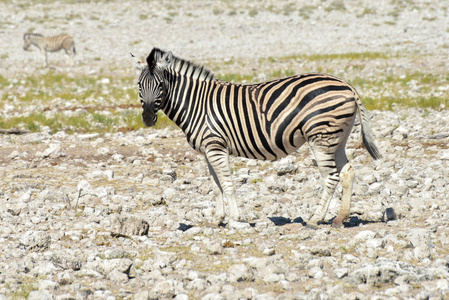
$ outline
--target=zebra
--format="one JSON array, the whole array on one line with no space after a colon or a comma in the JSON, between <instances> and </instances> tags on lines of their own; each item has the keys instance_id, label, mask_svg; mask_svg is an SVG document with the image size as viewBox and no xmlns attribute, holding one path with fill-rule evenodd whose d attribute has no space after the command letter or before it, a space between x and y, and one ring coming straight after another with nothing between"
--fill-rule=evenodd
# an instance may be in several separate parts
<instances>
[{"instance_id":1,"label":"zebra","mask_svg":"<svg viewBox=\"0 0 449 300\"><path fill-rule=\"evenodd\" d=\"M44 56L45 59L44 64L44 68L48 67L47 52L54 52L59 51L63 48L67 56L67 60L68 64L73 65L73 57L76 53L75 46L73 38L69 35L65 34L61 34L56 36L49 37L45 37L41 34L37 33L25 33L23 37L24 41L23 49L26 50L32 45L36 46L41 52Z\"/></svg>"},{"instance_id":2,"label":"zebra","mask_svg":"<svg viewBox=\"0 0 449 300\"><path fill-rule=\"evenodd\" d=\"M264 160L275 160L286 156L308 142L316 161L324 182L324 190L317 209L306 223L308 227L316 228L324 219L337 184L341 182L343 188L340 211L332 223L333 228L343 227L343 221L349 217L354 171L346 158L345 149L347 140L358 114L360 120L363 144L373 159L381 159L381 154L375 144L368 114L357 92L350 84L334 76L316 73L307 73L261 83L247 85L230 83L216 79L213 73L205 67L174 56L171 51L153 48L145 62L139 61L131 54L134 66L141 71L137 84L142 108L142 121L147 126L154 126L158 117L157 112L161 110L182 129L191 147L204 155L212 178L214 195L216 199L215 217L218 223L222 223L227 215L231 221L245 221L236 202L231 176L229 155ZM226 202L229 207L226 215L225 211Z\"/></svg>"}]
</instances>

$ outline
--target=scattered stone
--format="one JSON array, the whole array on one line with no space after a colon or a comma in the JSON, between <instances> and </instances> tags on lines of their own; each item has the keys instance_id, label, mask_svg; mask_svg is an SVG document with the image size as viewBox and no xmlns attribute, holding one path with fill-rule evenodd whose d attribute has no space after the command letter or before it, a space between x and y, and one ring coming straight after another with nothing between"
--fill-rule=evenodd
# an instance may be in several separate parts
<instances>
[{"instance_id":1,"label":"scattered stone","mask_svg":"<svg viewBox=\"0 0 449 300\"><path fill-rule=\"evenodd\" d=\"M228 225L230 229L241 230L247 229L251 228L250 224L246 222L244 222L230 221Z\"/></svg>"},{"instance_id":2,"label":"scattered stone","mask_svg":"<svg viewBox=\"0 0 449 300\"><path fill-rule=\"evenodd\" d=\"M334 272L338 279L340 279L347 276L348 274L348 268L336 268L334 271Z\"/></svg>"},{"instance_id":3,"label":"scattered stone","mask_svg":"<svg viewBox=\"0 0 449 300\"><path fill-rule=\"evenodd\" d=\"M331 256L331 249L327 248L328 247L317 246L310 249L310 253L313 255L325 257L327 256Z\"/></svg>"},{"instance_id":4,"label":"scattered stone","mask_svg":"<svg viewBox=\"0 0 449 300\"><path fill-rule=\"evenodd\" d=\"M51 291L43 290L45 291L31 291L29 294L27 299L34 300L53 300L54 298Z\"/></svg>"},{"instance_id":5,"label":"scattered stone","mask_svg":"<svg viewBox=\"0 0 449 300\"><path fill-rule=\"evenodd\" d=\"M271 256L275 254L275 249L273 248L267 248L263 250L263 254L267 256Z\"/></svg>"},{"instance_id":6,"label":"scattered stone","mask_svg":"<svg viewBox=\"0 0 449 300\"><path fill-rule=\"evenodd\" d=\"M149 229L149 224L145 221L134 216L126 216L113 214L110 218L111 226L111 233L116 235L120 235L129 236L138 235L142 236L147 234Z\"/></svg>"},{"instance_id":7,"label":"scattered stone","mask_svg":"<svg viewBox=\"0 0 449 300\"><path fill-rule=\"evenodd\" d=\"M51 238L48 233L41 231L36 232L34 231L29 231L25 233L25 234L21 239L21 245L22 245L29 251L34 251L41 252L49 249L51 242Z\"/></svg>"},{"instance_id":8,"label":"scattered stone","mask_svg":"<svg viewBox=\"0 0 449 300\"><path fill-rule=\"evenodd\" d=\"M421 246L424 247L430 247L431 242L430 233L428 230L421 228L414 228L409 230L409 234L407 236L408 240L409 240L411 245L416 248Z\"/></svg>"},{"instance_id":9,"label":"scattered stone","mask_svg":"<svg viewBox=\"0 0 449 300\"><path fill-rule=\"evenodd\" d=\"M152 289L151 288L150 295L149 299L155 299L166 298L164 299L172 298L177 294L175 293L176 287L176 281L173 279L167 279L169 280L157 281Z\"/></svg>"},{"instance_id":10,"label":"scattered stone","mask_svg":"<svg viewBox=\"0 0 449 300\"><path fill-rule=\"evenodd\" d=\"M292 157L288 156L284 158L282 158L278 163L277 161L277 166L275 166L275 170L276 170L278 176L282 176L288 174L295 174L298 168L294 163Z\"/></svg>"},{"instance_id":11,"label":"scattered stone","mask_svg":"<svg viewBox=\"0 0 449 300\"><path fill-rule=\"evenodd\" d=\"M65 270L74 270L76 271L81 269L82 265L82 261L78 258L77 259L76 254L72 253L65 253L61 252L63 253L54 253L54 254L50 259L54 265L59 267Z\"/></svg>"},{"instance_id":12,"label":"scattered stone","mask_svg":"<svg viewBox=\"0 0 449 300\"><path fill-rule=\"evenodd\" d=\"M412 265L402 261L396 261L382 260L378 259L373 265L368 263L363 265L359 268L352 271L347 279L349 283L356 285L363 283L371 285L375 285L396 282L396 280L400 280L400 282L411 283L416 283L424 281L434 280L436 278L436 274L431 270L421 267Z\"/></svg>"},{"instance_id":13,"label":"scattered stone","mask_svg":"<svg viewBox=\"0 0 449 300\"><path fill-rule=\"evenodd\" d=\"M2 83L0 113L4 119L38 117L83 120L100 129L95 133L80 133L76 126L65 126L54 134L41 118L34 121L33 133L21 128L0 130L0 300L17 298L70 300L81 299L449 299L449 206L447 201L449 170L449 111L446 106L449 86L445 81L448 32L441 30L432 32L431 28L446 28L447 19L444 1L403 3L344 0L346 10L335 9L333 1L322 1L307 11L309 21L297 13L274 13L264 1L253 1L236 12L225 1L202 4L176 0L177 13L189 6L191 14L170 15L170 1L160 1L158 11L126 1L102 1L101 10L94 1L58 2L57 6L40 0L38 5L22 5L25 1L0 1L1 39L12 42L0 44L0 66ZM349 138L346 151L355 173L350 216L342 229L331 228L330 222L338 214L342 189L339 183L323 222L314 230L303 226L316 211L324 186L312 152L307 145L279 161L273 162L232 157L230 167L239 208L248 222L230 222L227 205L224 223L217 224L213 185L204 156L191 149L180 129L136 128L135 120L140 122L138 99L129 99L129 89L137 91L135 81L139 76L123 54L131 50L144 61L151 48L133 29L145 27L151 18L155 26L145 39L151 42L165 23L170 23L170 31L164 44L173 46L173 54L208 66L210 58L225 61L214 72L252 74L261 81L272 80L274 70L302 72L319 69L322 61L338 76L350 78L376 78L378 86L355 84L362 99L409 99L413 103L420 99L441 99L438 108L406 108L393 105L389 110L370 111L373 135L384 159L373 161L361 143L359 120ZM85 34L74 37L82 49L73 66L66 66L58 53L48 55L52 70L39 68L37 51L17 51L24 28L32 28L42 15L51 31L70 29ZM348 52L402 53L394 56L351 57L350 63L342 66L342 59L303 59L298 53L331 55ZM79 79L91 80L98 86L94 97L85 97L87 87ZM53 90L47 86L48 76L63 79L61 86ZM359 15L367 7L376 13L376 27L369 17ZM269 121L276 112L262 106L267 112L260 122ZM438 80L420 80L420 76L431 72ZM401 17L391 23L393 10ZM133 84L121 79L134 76ZM246 19L250 10L258 12ZM19 98L28 97L26 105ZM173 42L184 36L184 42Z\"/></svg>"},{"instance_id":14,"label":"scattered stone","mask_svg":"<svg viewBox=\"0 0 449 300\"><path fill-rule=\"evenodd\" d=\"M50 157L54 158L58 157L65 156L65 154L61 149L61 145L59 144L50 144L48 148L41 153L37 153L36 156L43 158L47 158Z\"/></svg>"},{"instance_id":15,"label":"scattered stone","mask_svg":"<svg viewBox=\"0 0 449 300\"><path fill-rule=\"evenodd\" d=\"M244 264L237 264L229 267L227 274L227 280L230 282L253 281L254 279L254 275L251 269L249 268Z\"/></svg>"},{"instance_id":16,"label":"scattered stone","mask_svg":"<svg viewBox=\"0 0 449 300\"><path fill-rule=\"evenodd\" d=\"M222 247L221 243L215 242L217 243L213 243L209 244L206 246L209 253L209 254L214 255L218 255L223 253L223 245ZM228 248L229 248L227 244L225 242L225 247Z\"/></svg>"},{"instance_id":17,"label":"scattered stone","mask_svg":"<svg viewBox=\"0 0 449 300\"><path fill-rule=\"evenodd\" d=\"M391 207L386 209L382 217L382 222L386 222L390 221L398 219L397 218L397 216L393 208L392 209Z\"/></svg>"}]
</instances>

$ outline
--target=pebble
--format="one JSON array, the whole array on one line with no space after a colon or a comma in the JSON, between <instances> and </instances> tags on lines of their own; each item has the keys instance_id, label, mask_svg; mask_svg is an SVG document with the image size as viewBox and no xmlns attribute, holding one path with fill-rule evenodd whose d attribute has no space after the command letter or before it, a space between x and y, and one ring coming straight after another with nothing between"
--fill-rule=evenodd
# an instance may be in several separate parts
<instances>
[{"instance_id":1,"label":"pebble","mask_svg":"<svg viewBox=\"0 0 449 300\"><path fill-rule=\"evenodd\" d=\"M449 299L449 217L447 200L449 171L448 133L449 115L447 108L428 109L412 108L406 109L393 106L389 111L371 111L373 133L384 158L374 163L360 143L360 130L357 126L348 141L348 155L355 172L350 218L344 228L336 229L329 226L340 207L341 186L337 188L324 222L315 230L303 226L315 211L323 189L319 172L307 144L296 152L275 162L231 158L231 168L239 206L248 222L227 221L218 225L214 221L215 204L211 180L203 157L192 150L179 130L149 128L117 133L67 133L62 130L53 134L44 126L40 132L18 135L0 134L0 299L27 297L33 299L363 299ZM330 52L322 33L330 32L328 26L316 20L332 20L333 53L360 52L398 53L409 48L415 53L424 53L419 63L428 68L443 68L444 64L431 64L432 51L447 51L447 31L429 31L448 18L438 1L428 7L417 2L409 9L403 9L394 23L388 13L398 8L390 3L369 3L376 12L377 24L372 25L372 18L354 15L369 2L344 1L347 9L343 11L328 11L329 3L323 1L307 21L297 13L258 12L249 24L245 13L232 14L228 7L219 12L220 4L197 6L201 13L190 16L182 13L164 20L176 34L167 35L163 45L183 57L207 63L205 58L223 59L234 69L249 57L287 57ZM81 40L80 59L95 57L76 67L87 69L94 78L98 66L126 73L126 69L106 63L113 60L121 64L131 45L142 56L151 48L130 30L147 21L148 9L125 2L106 1L99 17L96 5L82 0L62 14L68 4L29 6L19 6L13 1L2 1L0 14L7 27L2 33L18 50L23 28L31 28L42 11L47 12L49 29L65 29L63 22L51 27L51 16L69 17L70 28L101 27L102 36ZM3 76L11 80L21 80L19 75L9 76L15 67L26 73L39 72L46 75L48 70L36 69L37 52L3 50L0 62ZM398 56L398 66L388 66L380 59L366 59L361 66L350 63L338 67L341 78L350 77L354 68L363 68L364 76L376 78L380 73L395 76L410 71L407 57ZM19 108L12 97L0 106L5 116L32 111L55 113L35 104ZM76 100L53 99L54 103L69 117L87 113ZM302 58L279 59L280 69L289 71L295 66L327 70L315 62L305 63ZM419 80L410 80L403 92L412 100L420 97L423 89ZM117 101L106 96L115 83L113 78L96 77L105 101ZM361 87L361 98L391 98ZM436 98L447 99L447 86L440 80ZM160 15L151 15L157 25L167 15L163 7ZM187 18L195 18L195 28L180 25ZM253 69L253 73L263 79L265 70ZM216 33L213 37L204 33L203 26ZM154 42L157 30L149 34L149 40ZM181 7L192 3L183 0L176 3ZM283 30L292 30L296 33L282 36ZM107 39L111 36L121 40L115 44ZM283 28L273 36L270 28ZM261 20L268 21L271 26L260 26ZM54 74L68 70L58 66ZM134 83L119 89L136 88ZM348 46L358 40L357 49ZM310 49L309 39L314 40L312 53ZM50 62L59 59L50 53ZM256 48L251 37L260 41ZM128 18L127 12L141 18ZM278 35L282 43L272 42ZM83 22L77 22L78 14L83 17ZM421 20L418 26L410 20ZM336 66L330 58L327 63Z\"/></svg>"}]
</instances>

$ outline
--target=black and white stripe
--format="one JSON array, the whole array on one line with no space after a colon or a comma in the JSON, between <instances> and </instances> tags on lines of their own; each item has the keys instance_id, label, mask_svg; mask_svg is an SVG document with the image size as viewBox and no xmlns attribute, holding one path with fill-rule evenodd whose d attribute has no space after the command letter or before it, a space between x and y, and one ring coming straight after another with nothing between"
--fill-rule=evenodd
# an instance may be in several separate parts
<instances>
[{"instance_id":1,"label":"black and white stripe","mask_svg":"<svg viewBox=\"0 0 449 300\"><path fill-rule=\"evenodd\" d=\"M47 52L54 52L59 51L63 49L67 55L69 60L70 64L73 64L73 57L76 53L74 42L73 38L69 35L65 34L61 34L56 36L49 37L45 37L41 34L37 33L25 33L23 37L24 41L23 49L26 50L32 45L36 46L41 52L45 56L44 67L48 66Z\"/></svg>"},{"instance_id":2,"label":"black and white stripe","mask_svg":"<svg viewBox=\"0 0 449 300\"><path fill-rule=\"evenodd\" d=\"M381 156L373 140L367 113L355 89L343 80L333 76L322 74L304 74L252 85L234 84L214 79L213 73L203 67L173 56L171 52L166 52L154 47L147 59L147 65L139 65L142 72L138 81L140 98L143 109L142 117L145 124L151 126L155 124L159 108L184 131L188 141L192 147L205 155L212 176L216 185L214 189L217 200L217 213L218 221L222 221L225 216L224 200L229 206L230 219L241 220L242 218L235 200L228 155L267 160L274 160L292 153L307 141L313 152L324 180L325 188L319 207L308 223L311 227L323 220L337 183L341 181L343 186L342 209L332 225L341 226L344 219L348 217L354 172L345 155L345 146L358 112L361 120L363 143L372 157L377 160Z\"/></svg>"}]
</instances>

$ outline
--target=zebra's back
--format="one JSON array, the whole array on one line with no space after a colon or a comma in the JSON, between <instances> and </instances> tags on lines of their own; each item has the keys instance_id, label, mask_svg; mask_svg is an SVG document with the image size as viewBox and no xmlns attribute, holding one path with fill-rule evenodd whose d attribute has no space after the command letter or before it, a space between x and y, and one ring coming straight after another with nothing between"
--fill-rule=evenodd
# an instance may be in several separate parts
<instances>
[{"instance_id":1,"label":"zebra's back","mask_svg":"<svg viewBox=\"0 0 449 300\"><path fill-rule=\"evenodd\" d=\"M70 35L64 34L60 34L60 35L49 37L44 37L45 41L42 46L44 46L46 51L50 52L54 52L59 51L63 49L68 53L72 53L74 54L76 53L73 39Z\"/></svg>"},{"instance_id":2,"label":"zebra's back","mask_svg":"<svg viewBox=\"0 0 449 300\"><path fill-rule=\"evenodd\" d=\"M338 142L352 126L357 110L357 105L355 100L358 96L354 89L344 81L333 76L321 74L303 74L268 82L251 85L236 85L218 82L212 99L220 102L209 106L209 112L215 116L208 121L216 131L226 139L231 154L244 157L273 160L285 156L299 148L306 141L312 141L326 142L326 146L333 145L338 146Z\"/></svg>"}]
</instances>

